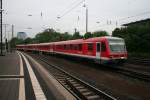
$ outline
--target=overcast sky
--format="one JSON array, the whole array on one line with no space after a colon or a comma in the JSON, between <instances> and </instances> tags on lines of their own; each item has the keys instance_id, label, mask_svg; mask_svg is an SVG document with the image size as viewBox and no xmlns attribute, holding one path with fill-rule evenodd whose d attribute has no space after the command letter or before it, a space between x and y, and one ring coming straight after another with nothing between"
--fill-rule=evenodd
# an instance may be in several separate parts
<instances>
[{"instance_id":1,"label":"overcast sky","mask_svg":"<svg viewBox=\"0 0 150 100\"><path fill-rule=\"evenodd\" d=\"M120 27L121 24L127 23L131 22L148 18L150 18L150 0L86 0L86 1L79 4L79 2L84 1L82 0L3 0L3 7L4 11L3 16L3 23L8 24L14 24L15 31L15 35L16 33L21 31L26 32L29 37L34 37L35 35L43 30L48 27L54 28L56 30L62 32L66 32L73 33L75 28L83 34L85 33L85 7L83 7L84 3L86 3L88 10L89 21L88 24L88 30L92 32L94 31L101 30L105 30L109 32L111 35L111 31L116 27ZM71 11L59 19L57 19L58 16L62 16L66 11L71 10ZM7 31L10 32L11 30L10 26L7 26ZM74 7L76 7L74 9L70 9ZM131 16L136 16L134 17L129 17ZM42 11L42 16L41 14ZM28 16L31 15L33 16ZM101 23L96 23L99 22Z\"/></svg>"}]
</instances>

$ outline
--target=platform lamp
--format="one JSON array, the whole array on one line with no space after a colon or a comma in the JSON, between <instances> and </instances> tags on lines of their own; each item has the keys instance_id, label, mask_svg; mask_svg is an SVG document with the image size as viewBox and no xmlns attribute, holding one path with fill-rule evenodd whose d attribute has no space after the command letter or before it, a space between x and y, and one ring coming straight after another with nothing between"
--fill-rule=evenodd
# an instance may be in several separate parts
<instances>
[{"instance_id":1,"label":"platform lamp","mask_svg":"<svg viewBox=\"0 0 150 100\"><path fill-rule=\"evenodd\" d=\"M86 33L88 33L88 8L87 4L84 4L83 6L86 10Z\"/></svg>"},{"instance_id":2,"label":"platform lamp","mask_svg":"<svg viewBox=\"0 0 150 100\"><path fill-rule=\"evenodd\" d=\"M0 42L1 40L1 44L0 45L1 45L0 49L1 51L0 52L0 56L4 56L3 51L3 44L2 41L3 41L2 37L3 39L2 35L3 37L2 32L2 15L3 11L2 6L2 0L0 0L0 28L1 38Z\"/></svg>"}]
</instances>

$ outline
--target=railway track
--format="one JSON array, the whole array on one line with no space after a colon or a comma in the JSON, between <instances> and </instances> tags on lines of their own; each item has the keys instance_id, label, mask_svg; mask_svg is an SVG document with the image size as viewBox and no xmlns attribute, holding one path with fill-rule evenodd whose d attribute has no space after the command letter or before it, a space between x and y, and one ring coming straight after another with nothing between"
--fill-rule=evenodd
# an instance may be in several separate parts
<instances>
[{"instance_id":1,"label":"railway track","mask_svg":"<svg viewBox=\"0 0 150 100\"><path fill-rule=\"evenodd\" d=\"M121 65L120 67L115 67L116 70L114 71L124 75L134 78L138 79L143 81L150 82L150 74L146 72L141 72L140 70L140 72L135 69L125 68L124 69ZM44 59L48 59L46 57ZM45 60L45 61L46 61L47 60ZM113 68L114 68L114 67L113 66Z\"/></svg>"},{"instance_id":2,"label":"railway track","mask_svg":"<svg viewBox=\"0 0 150 100\"><path fill-rule=\"evenodd\" d=\"M131 63L144 65L150 65L150 59L146 59L142 58L144 59L140 58L134 57L133 58L129 58L128 62Z\"/></svg>"},{"instance_id":3,"label":"railway track","mask_svg":"<svg viewBox=\"0 0 150 100\"><path fill-rule=\"evenodd\" d=\"M125 75L135 78L148 82L150 82L150 74L143 72L139 72L135 70L127 68L118 67L117 69L117 73L118 72Z\"/></svg>"},{"instance_id":4,"label":"railway track","mask_svg":"<svg viewBox=\"0 0 150 100\"><path fill-rule=\"evenodd\" d=\"M121 66L119 67L115 67L116 70L114 71L124 75L134 78L138 79L143 81L150 82L150 74L149 73L140 71L140 72L137 70L136 69L124 68ZM45 59L46 59L46 58L45 57ZM114 67L113 66L113 68L114 68Z\"/></svg>"},{"instance_id":5,"label":"railway track","mask_svg":"<svg viewBox=\"0 0 150 100\"><path fill-rule=\"evenodd\" d=\"M55 65L51 64L44 59L43 58L39 58L37 59L45 63L49 66L48 69L52 75L56 78L57 81L61 84L70 92L79 100L116 100L115 98L98 89L85 82L74 76L70 74L62 69L61 69L60 65L59 67Z\"/></svg>"}]
</instances>

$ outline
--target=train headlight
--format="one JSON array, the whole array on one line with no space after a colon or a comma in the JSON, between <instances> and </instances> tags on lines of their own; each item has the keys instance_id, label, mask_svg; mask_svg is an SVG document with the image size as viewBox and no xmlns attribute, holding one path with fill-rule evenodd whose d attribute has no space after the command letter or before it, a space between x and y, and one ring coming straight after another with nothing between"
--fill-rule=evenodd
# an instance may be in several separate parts
<instances>
[{"instance_id":1,"label":"train headlight","mask_svg":"<svg viewBox=\"0 0 150 100\"><path fill-rule=\"evenodd\" d=\"M124 59L126 57L121 57L121 59Z\"/></svg>"}]
</instances>

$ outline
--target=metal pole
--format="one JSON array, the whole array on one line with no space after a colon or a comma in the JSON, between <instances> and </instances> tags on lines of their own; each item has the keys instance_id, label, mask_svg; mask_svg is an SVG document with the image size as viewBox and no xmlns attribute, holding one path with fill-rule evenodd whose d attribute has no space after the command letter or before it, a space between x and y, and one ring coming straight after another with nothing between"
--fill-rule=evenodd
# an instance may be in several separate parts
<instances>
[{"instance_id":1,"label":"metal pole","mask_svg":"<svg viewBox=\"0 0 150 100\"><path fill-rule=\"evenodd\" d=\"M10 44L13 44L11 43L10 42L13 38L14 36L14 25L12 25L12 37L10 41L9 41L9 49L11 53L12 51L12 46Z\"/></svg>"},{"instance_id":2,"label":"metal pole","mask_svg":"<svg viewBox=\"0 0 150 100\"><path fill-rule=\"evenodd\" d=\"M88 7L86 5L86 34L88 31Z\"/></svg>"},{"instance_id":3,"label":"metal pole","mask_svg":"<svg viewBox=\"0 0 150 100\"><path fill-rule=\"evenodd\" d=\"M1 18L1 24L0 26L1 30L0 28L1 34L1 54L0 55L4 55L3 54L2 48L3 50L2 45L3 45L2 40L2 0L0 0L1 2L0 6L1 5L0 11L1 9L0 14L1 12L1 16L0 20Z\"/></svg>"},{"instance_id":4,"label":"metal pole","mask_svg":"<svg viewBox=\"0 0 150 100\"><path fill-rule=\"evenodd\" d=\"M14 36L14 25L12 25L12 40Z\"/></svg>"},{"instance_id":5,"label":"metal pole","mask_svg":"<svg viewBox=\"0 0 150 100\"><path fill-rule=\"evenodd\" d=\"M6 47L7 49L6 45L7 47L7 41L6 37L7 39L6 30L6 25L8 24L4 24L5 28L5 54L7 51Z\"/></svg>"},{"instance_id":6,"label":"metal pole","mask_svg":"<svg viewBox=\"0 0 150 100\"><path fill-rule=\"evenodd\" d=\"M75 32L76 34L77 30L75 27Z\"/></svg>"}]
</instances>

